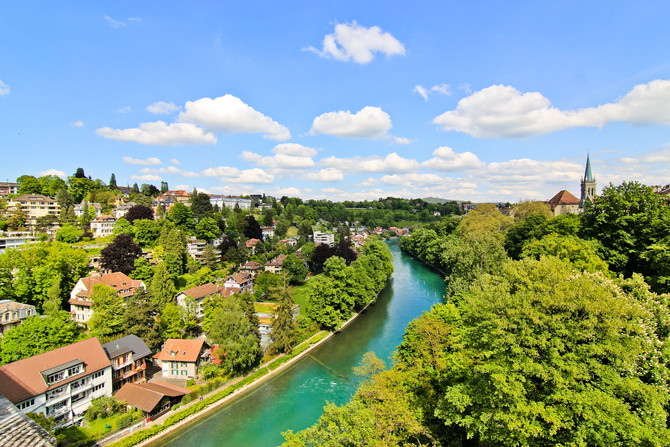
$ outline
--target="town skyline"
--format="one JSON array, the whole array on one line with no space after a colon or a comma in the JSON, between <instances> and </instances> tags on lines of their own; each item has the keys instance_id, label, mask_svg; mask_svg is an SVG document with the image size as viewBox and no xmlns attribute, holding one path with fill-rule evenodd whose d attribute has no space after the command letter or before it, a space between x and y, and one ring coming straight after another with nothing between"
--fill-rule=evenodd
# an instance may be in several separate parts
<instances>
[{"instance_id":1,"label":"town skyline","mask_svg":"<svg viewBox=\"0 0 670 447\"><path fill-rule=\"evenodd\" d=\"M39 2L0 5L0 133L4 163L0 180L13 182L21 174L71 176L77 167L106 183L113 172L119 186L167 181L171 188L227 195L263 194L335 201L431 197L478 202L515 202L526 199L547 200L564 188L578 196L586 159L589 155L600 192L607 184L635 180L651 185L668 183L670 155L670 38L666 26L670 5L663 3L546 2L400 3L227 3L203 2L196 5L99 2L84 4Z\"/></svg>"}]
</instances>

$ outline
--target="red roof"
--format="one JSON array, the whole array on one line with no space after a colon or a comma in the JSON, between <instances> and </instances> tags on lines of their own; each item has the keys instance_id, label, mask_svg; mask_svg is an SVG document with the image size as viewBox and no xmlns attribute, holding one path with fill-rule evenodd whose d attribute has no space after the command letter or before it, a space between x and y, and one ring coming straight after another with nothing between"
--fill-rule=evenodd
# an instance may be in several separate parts
<instances>
[{"instance_id":1,"label":"red roof","mask_svg":"<svg viewBox=\"0 0 670 447\"><path fill-rule=\"evenodd\" d=\"M154 358L158 360L192 362L196 362L197 361L204 346L204 340L200 339L168 339L165 343L161 351L154 355Z\"/></svg>"},{"instance_id":2,"label":"red roof","mask_svg":"<svg viewBox=\"0 0 670 447\"><path fill-rule=\"evenodd\" d=\"M111 363L98 339L94 337L2 366L0 366L0 393L15 404L43 393L51 388L56 388L77 379L110 366ZM79 359L84 363L85 371L76 375L48 386L42 372Z\"/></svg>"},{"instance_id":3,"label":"red roof","mask_svg":"<svg viewBox=\"0 0 670 447\"><path fill-rule=\"evenodd\" d=\"M127 383L118 391L114 394L114 398L120 401L124 401L129 405L149 413L151 413L164 396L173 397L183 396L192 392L188 389L179 387L162 382L151 382L149 383Z\"/></svg>"},{"instance_id":4,"label":"red roof","mask_svg":"<svg viewBox=\"0 0 670 447\"><path fill-rule=\"evenodd\" d=\"M91 301L87 301L92 289L95 284L104 284L112 287L119 293L120 291L123 297L131 296L138 287L144 286L143 282L139 280L133 280L126 275L120 272L114 272L114 273L102 275L101 277L88 277L79 279L86 288L75 295L80 299L69 299L70 304L89 305Z\"/></svg>"},{"instance_id":5,"label":"red roof","mask_svg":"<svg viewBox=\"0 0 670 447\"><path fill-rule=\"evenodd\" d=\"M562 190L547 202L551 207L552 209L559 205L579 205L579 200L575 196L566 190Z\"/></svg>"},{"instance_id":6,"label":"red roof","mask_svg":"<svg viewBox=\"0 0 670 447\"><path fill-rule=\"evenodd\" d=\"M212 283L208 283L199 286L184 290L179 293L183 293L197 300L198 299L217 293L221 293L222 288Z\"/></svg>"}]
</instances>

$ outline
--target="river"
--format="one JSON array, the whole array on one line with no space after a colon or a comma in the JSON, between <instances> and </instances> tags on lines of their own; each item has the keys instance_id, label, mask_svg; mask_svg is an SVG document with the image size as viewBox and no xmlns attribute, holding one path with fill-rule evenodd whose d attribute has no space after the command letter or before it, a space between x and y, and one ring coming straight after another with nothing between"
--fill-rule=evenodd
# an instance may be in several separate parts
<instances>
[{"instance_id":1,"label":"river","mask_svg":"<svg viewBox=\"0 0 670 447\"><path fill-rule=\"evenodd\" d=\"M444 290L444 283L440 274L421 262L401 252L397 241L390 241L388 245L393 255L394 274L375 304L371 306L346 328L290 367L225 405L201 417L151 444L152 447L179 447L183 446L212 447L274 447L284 442L280 432L290 429L298 431L315 424L327 401L340 405L346 403L355 392L361 380L352 373L352 368L358 365L366 352L372 351L390 365L393 352L401 342L407 324L440 300Z\"/></svg>"}]
</instances>

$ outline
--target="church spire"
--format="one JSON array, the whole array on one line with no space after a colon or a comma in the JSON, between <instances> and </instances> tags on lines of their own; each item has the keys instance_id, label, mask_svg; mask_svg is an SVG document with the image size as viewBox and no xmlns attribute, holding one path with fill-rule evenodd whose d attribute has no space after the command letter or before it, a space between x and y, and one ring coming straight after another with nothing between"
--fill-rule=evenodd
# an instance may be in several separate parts
<instances>
[{"instance_id":1,"label":"church spire","mask_svg":"<svg viewBox=\"0 0 670 447\"><path fill-rule=\"evenodd\" d=\"M591 182L595 181L594 180L591 169L590 158L590 157L587 153L587 159L585 173L584 177L584 181Z\"/></svg>"},{"instance_id":2,"label":"church spire","mask_svg":"<svg viewBox=\"0 0 670 447\"><path fill-rule=\"evenodd\" d=\"M587 202L593 202L595 198L596 192L596 181L593 176L590 161L590 157L587 153L587 159L584 177L581 181L581 189L580 208L583 209Z\"/></svg>"}]
</instances>

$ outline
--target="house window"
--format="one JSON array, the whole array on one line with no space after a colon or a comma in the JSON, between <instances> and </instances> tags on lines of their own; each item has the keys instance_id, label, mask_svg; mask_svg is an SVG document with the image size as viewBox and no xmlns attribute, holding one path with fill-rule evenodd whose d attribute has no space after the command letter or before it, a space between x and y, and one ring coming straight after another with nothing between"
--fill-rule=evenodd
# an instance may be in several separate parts
<instances>
[{"instance_id":1,"label":"house window","mask_svg":"<svg viewBox=\"0 0 670 447\"><path fill-rule=\"evenodd\" d=\"M183 375L187 375L187 371L186 370L182 370L181 373Z\"/></svg>"},{"instance_id":2,"label":"house window","mask_svg":"<svg viewBox=\"0 0 670 447\"><path fill-rule=\"evenodd\" d=\"M18 407L21 410L23 410L30 407L34 405L35 399L33 398L19 404Z\"/></svg>"},{"instance_id":3,"label":"house window","mask_svg":"<svg viewBox=\"0 0 670 447\"><path fill-rule=\"evenodd\" d=\"M61 371L61 372L49 375L47 378L47 384L52 384L57 382L63 380L64 376L64 371Z\"/></svg>"}]
</instances>

